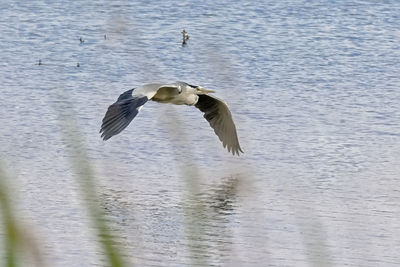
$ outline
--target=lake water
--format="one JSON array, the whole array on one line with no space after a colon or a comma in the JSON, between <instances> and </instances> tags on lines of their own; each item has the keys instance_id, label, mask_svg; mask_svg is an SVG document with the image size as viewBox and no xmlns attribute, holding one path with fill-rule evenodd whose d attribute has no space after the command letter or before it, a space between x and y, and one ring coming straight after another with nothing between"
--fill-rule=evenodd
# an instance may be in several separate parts
<instances>
[{"instance_id":1,"label":"lake water","mask_svg":"<svg viewBox=\"0 0 400 267\"><path fill-rule=\"evenodd\" d=\"M76 118L96 175L101 204L128 264L139 266L400 266L400 260L400 5L399 1L57 1L4 1L0 1L0 156L9 173L13 199L21 222L36 239L47 266L101 266L105 264L85 209L81 204L79 189L61 133L64 117L59 115L67 108ZM215 90L217 96L227 101L234 116L244 154L235 158L224 149L199 111L192 107L148 103L125 131L104 143L98 133L104 113L122 92L148 82L181 80ZM184 28L190 36L187 46L181 46L181 32Z\"/></svg>"}]
</instances>

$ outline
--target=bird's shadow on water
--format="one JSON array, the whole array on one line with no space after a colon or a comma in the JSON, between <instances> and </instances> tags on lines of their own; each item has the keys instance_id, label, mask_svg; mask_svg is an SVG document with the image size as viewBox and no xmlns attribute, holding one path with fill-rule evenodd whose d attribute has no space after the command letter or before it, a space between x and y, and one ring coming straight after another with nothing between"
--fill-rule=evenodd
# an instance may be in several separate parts
<instances>
[{"instance_id":1,"label":"bird's shadow on water","mask_svg":"<svg viewBox=\"0 0 400 267\"><path fill-rule=\"evenodd\" d=\"M201 190L197 194L184 198L182 208L186 217L184 221L186 232L186 237L190 251L191 261L192 264L198 264L206 266L211 266L234 261L237 259L234 243L235 243L234 223L236 219L237 208L239 204L237 200L240 189L240 176L233 175L228 177L221 177L219 181L211 184L201 186Z\"/></svg>"},{"instance_id":2,"label":"bird's shadow on water","mask_svg":"<svg viewBox=\"0 0 400 267\"><path fill-rule=\"evenodd\" d=\"M176 203L162 204L163 196L147 201L141 202L140 199L147 199L147 195L138 196L134 199L129 198L129 194L143 194L144 192L120 190L101 189L101 205L109 223L111 232L119 232L126 233L125 237L119 238L118 243L128 251L133 251L148 255L154 253L149 251L139 243L135 242L151 234L153 240L148 244L152 248L158 247L160 255L167 254L160 257L174 257L172 252L188 249L189 258L178 256L174 259L178 262L195 263L212 265L216 257L220 260L229 259L235 254L233 245L234 234L231 226L238 206L237 196L240 191L240 175L232 175L228 177L222 177L216 182L205 185L201 185L200 190L197 194L189 195L185 192L181 199L169 200ZM167 249L163 244L166 240L170 244ZM133 243L129 236L136 236Z\"/></svg>"},{"instance_id":3,"label":"bird's shadow on water","mask_svg":"<svg viewBox=\"0 0 400 267\"><path fill-rule=\"evenodd\" d=\"M236 200L237 194L238 192L239 178L236 174L228 177L222 178L219 183L209 185L205 190L197 195L197 198L205 204L207 208L216 213L224 215L230 215L235 213L235 209L237 205Z\"/></svg>"},{"instance_id":4,"label":"bird's shadow on water","mask_svg":"<svg viewBox=\"0 0 400 267\"><path fill-rule=\"evenodd\" d=\"M125 195L132 193L127 191L102 188L99 198L100 205L104 212L108 216L108 220L112 223L118 224L122 227L128 227L129 223L135 220L133 212L134 208L134 204L125 199Z\"/></svg>"},{"instance_id":5,"label":"bird's shadow on water","mask_svg":"<svg viewBox=\"0 0 400 267\"><path fill-rule=\"evenodd\" d=\"M237 196L240 184L240 175L232 175L228 177L221 177L218 182L202 186L200 190L197 194L187 196L182 200L177 200L175 207L181 208L185 208L189 210L194 210L198 208L197 204L201 201L203 212L195 216L201 215L203 218L207 218L211 217L215 220L219 219L212 216L217 215L223 215L227 217L236 213L237 201ZM121 227L129 227L129 222L135 220L133 212L135 210L135 206L140 206L142 203L135 203L126 197L130 194L137 194L134 189L129 191L123 190L116 190L108 188L102 188L100 196L100 204L104 212L113 223L117 224Z\"/></svg>"}]
</instances>

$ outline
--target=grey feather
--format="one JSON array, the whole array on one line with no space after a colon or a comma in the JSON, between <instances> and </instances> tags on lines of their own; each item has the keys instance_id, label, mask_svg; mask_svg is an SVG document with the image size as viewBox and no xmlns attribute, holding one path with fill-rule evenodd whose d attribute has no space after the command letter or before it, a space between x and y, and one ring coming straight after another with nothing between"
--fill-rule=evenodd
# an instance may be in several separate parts
<instances>
[{"instance_id":1,"label":"grey feather","mask_svg":"<svg viewBox=\"0 0 400 267\"><path fill-rule=\"evenodd\" d=\"M119 133L126 128L133 119L138 113L138 108L145 104L149 99L145 96L132 96L133 89L127 91L120 95L117 101L109 107L102 121L102 125L100 131L102 134L103 140L107 140L113 136Z\"/></svg>"},{"instance_id":2,"label":"grey feather","mask_svg":"<svg viewBox=\"0 0 400 267\"><path fill-rule=\"evenodd\" d=\"M223 144L224 147L227 147L228 151L235 155L235 153L239 156L239 151L243 153L238 140L236 129L236 127L232 119L232 116L227 105L222 101L217 98L207 95L199 95L198 101L194 106L204 113L204 117L209 123L220 140Z\"/></svg>"}]
</instances>

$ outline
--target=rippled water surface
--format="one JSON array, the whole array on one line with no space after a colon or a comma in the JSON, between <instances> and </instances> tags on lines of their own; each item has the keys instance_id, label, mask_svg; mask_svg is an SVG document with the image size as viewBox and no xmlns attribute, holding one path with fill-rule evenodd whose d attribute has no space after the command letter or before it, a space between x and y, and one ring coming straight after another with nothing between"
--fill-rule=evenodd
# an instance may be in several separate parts
<instances>
[{"instance_id":1,"label":"rippled water surface","mask_svg":"<svg viewBox=\"0 0 400 267\"><path fill-rule=\"evenodd\" d=\"M144 266L396 266L400 264L400 164L400 1L42 1L4 1L0 3L0 157L12 178L13 196L21 222L36 237L48 266L101 266L105 264L80 197L77 183L61 133L60 113L71 108L87 145L88 155L95 170L101 205L129 265ZM102 141L98 133L103 115L109 105L124 91L148 82L181 80L217 91L216 95L227 101L234 116L244 154L236 158L225 151L200 112L192 107L147 103L139 115L125 131L106 142ZM184 48L181 44L181 32L185 28L191 37Z\"/></svg>"}]
</instances>

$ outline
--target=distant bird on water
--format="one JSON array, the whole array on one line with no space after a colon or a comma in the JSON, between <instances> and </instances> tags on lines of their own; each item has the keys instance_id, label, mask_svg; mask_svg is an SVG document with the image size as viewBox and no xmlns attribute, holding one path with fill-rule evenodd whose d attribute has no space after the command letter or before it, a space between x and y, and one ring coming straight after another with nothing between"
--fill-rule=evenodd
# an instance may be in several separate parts
<instances>
[{"instance_id":1,"label":"distant bird on water","mask_svg":"<svg viewBox=\"0 0 400 267\"><path fill-rule=\"evenodd\" d=\"M107 140L113 136L118 134L127 127L146 102L150 100L162 103L169 103L179 105L184 105L194 106L204 113L204 117L208 122L225 147L234 155L243 152L239 144L235 125L233 121L231 113L226 103L217 98L207 94L216 92L199 87L180 81L169 84L153 83L144 85L136 89L129 90L120 95L116 102L109 107L102 121L102 125L100 131L103 140Z\"/></svg>"},{"instance_id":2,"label":"distant bird on water","mask_svg":"<svg viewBox=\"0 0 400 267\"><path fill-rule=\"evenodd\" d=\"M181 31L182 35L182 46L185 46L186 45L188 40L189 40L190 36L188 35L186 30L184 28L182 32Z\"/></svg>"}]
</instances>

